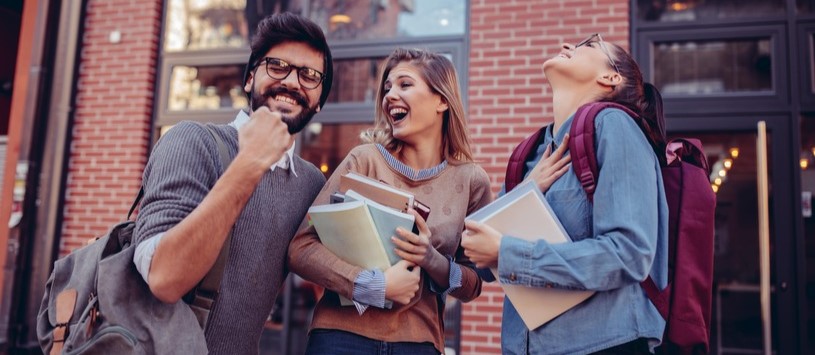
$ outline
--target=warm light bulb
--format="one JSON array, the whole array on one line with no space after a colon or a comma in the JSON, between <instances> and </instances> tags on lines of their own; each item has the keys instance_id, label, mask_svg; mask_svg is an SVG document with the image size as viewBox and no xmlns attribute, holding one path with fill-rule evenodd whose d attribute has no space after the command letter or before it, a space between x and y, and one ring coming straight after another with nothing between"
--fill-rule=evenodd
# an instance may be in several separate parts
<instances>
[{"instance_id":1,"label":"warm light bulb","mask_svg":"<svg viewBox=\"0 0 815 355\"><path fill-rule=\"evenodd\" d=\"M732 159L728 158L726 159L724 159L723 164L726 169L730 169L732 167L733 161Z\"/></svg>"},{"instance_id":2,"label":"warm light bulb","mask_svg":"<svg viewBox=\"0 0 815 355\"><path fill-rule=\"evenodd\" d=\"M351 17L347 15L343 14L335 14L330 17L329 20L331 24L344 24L351 23L352 21Z\"/></svg>"},{"instance_id":3,"label":"warm light bulb","mask_svg":"<svg viewBox=\"0 0 815 355\"><path fill-rule=\"evenodd\" d=\"M799 163L802 170L806 170L808 168L809 160L805 158L801 158Z\"/></svg>"},{"instance_id":4,"label":"warm light bulb","mask_svg":"<svg viewBox=\"0 0 815 355\"><path fill-rule=\"evenodd\" d=\"M687 10L689 6L688 5L688 4L681 2L676 2L672 4L671 5L671 9L674 11L680 11Z\"/></svg>"},{"instance_id":5,"label":"warm light bulb","mask_svg":"<svg viewBox=\"0 0 815 355\"><path fill-rule=\"evenodd\" d=\"M717 184L717 186L722 184L722 179L718 177L716 179L715 177L714 183L716 186Z\"/></svg>"},{"instance_id":6,"label":"warm light bulb","mask_svg":"<svg viewBox=\"0 0 815 355\"><path fill-rule=\"evenodd\" d=\"M732 157L734 158L738 158L739 154L739 148L733 147L735 148L730 148L729 152Z\"/></svg>"},{"instance_id":7,"label":"warm light bulb","mask_svg":"<svg viewBox=\"0 0 815 355\"><path fill-rule=\"evenodd\" d=\"M718 175L723 178L724 177L725 177L727 173L726 170L722 169L723 170L719 170Z\"/></svg>"},{"instance_id":8,"label":"warm light bulb","mask_svg":"<svg viewBox=\"0 0 815 355\"><path fill-rule=\"evenodd\" d=\"M327 164L323 163L324 164L321 164L320 168L321 172L326 173L328 172L329 168Z\"/></svg>"},{"instance_id":9,"label":"warm light bulb","mask_svg":"<svg viewBox=\"0 0 815 355\"><path fill-rule=\"evenodd\" d=\"M715 192L713 193L717 193L719 189L719 186L715 185L711 185L712 189Z\"/></svg>"}]
</instances>

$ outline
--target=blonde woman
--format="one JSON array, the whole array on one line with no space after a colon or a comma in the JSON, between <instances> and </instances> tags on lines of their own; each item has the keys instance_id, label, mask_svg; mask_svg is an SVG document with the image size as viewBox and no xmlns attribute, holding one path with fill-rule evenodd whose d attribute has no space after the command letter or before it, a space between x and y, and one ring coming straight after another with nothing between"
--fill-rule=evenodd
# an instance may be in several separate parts
<instances>
[{"instance_id":1,"label":"blonde woman","mask_svg":"<svg viewBox=\"0 0 815 355\"><path fill-rule=\"evenodd\" d=\"M289 268L301 276L326 288L327 292L317 305L311 326L306 354L440 354L444 348L442 312L447 294L466 302L478 297L481 290L481 281L470 263L464 258L460 244L465 216L491 201L488 176L482 168L473 163L456 72L451 62L439 54L413 49L397 49L387 58L379 79L375 128L361 135L365 143L353 149L332 175L313 205L327 204L331 193L337 191L341 175L354 171L412 193L432 210L426 222L416 213L418 234L399 229L393 239L399 255L403 260L386 270L366 270L342 261L321 244L313 226L302 230L289 245ZM356 307L341 306L337 294L353 300Z\"/></svg>"}]
</instances>

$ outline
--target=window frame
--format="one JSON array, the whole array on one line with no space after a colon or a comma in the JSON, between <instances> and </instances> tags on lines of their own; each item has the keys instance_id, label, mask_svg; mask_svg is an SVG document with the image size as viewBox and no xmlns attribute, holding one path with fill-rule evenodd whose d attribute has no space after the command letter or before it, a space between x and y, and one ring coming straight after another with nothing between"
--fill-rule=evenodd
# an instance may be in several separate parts
<instances>
[{"instance_id":1,"label":"window frame","mask_svg":"<svg viewBox=\"0 0 815 355\"><path fill-rule=\"evenodd\" d=\"M815 63L815 20L811 20L806 22L802 22L797 25L798 47L798 58L799 62L798 67L803 69L799 76L799 87L801 104L803 109L810 112L815 111L815 68L811 65L807 65L807 63Z\"/></svg>"},{"instance_id":2,"label":"window frame","mask_svg":"<svg viewBox=\"0 0 815 355\"><path fill-rule=\"evenodd\" d=\"M677 95L663 96L665 111L685 114L704 113L723 113L732 112L733 106L746 111L782 110L788 108L789 96L789 85L787 76L782 70L789 61L784 25L738 26L719 28L712 32L710 28L697 28L680 31L666 31L662 30L644 31L636 33L637 46L634 53L639 62L646 81L653 82L654 65L653 58L653 46L655 42L676 41L688 41L731 40L765 38L769 38L771 47L772 63L772 90L768 92L748 92L718 93L706 95Z\"/></svg>"},{"instance_id":3,"label":"window frame","mask_svg":"<svg viewBox=\"0 0 815 355\"><path fill-rule=\"evenodd\" d=\"M690 27L703 27L707 28L714 27L732 27L747 23L751 23L786 22L790 5L788 0L785 4L786 8L784 12L777 15L762 15L738 17L732 17L720 19L708 19L664 22L656 21L648 21L640 19L638 0L632 0L630 12L631 16L631 22L636 24L637 30L650 30L669 29L686 30Z\"/></svg>"}]
</instances>

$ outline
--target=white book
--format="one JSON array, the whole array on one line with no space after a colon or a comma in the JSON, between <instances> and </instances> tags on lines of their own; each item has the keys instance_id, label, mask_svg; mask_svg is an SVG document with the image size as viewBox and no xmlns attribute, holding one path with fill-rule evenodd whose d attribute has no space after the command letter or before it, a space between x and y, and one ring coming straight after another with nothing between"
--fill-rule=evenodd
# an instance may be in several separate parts
<instances>
[{"instance_id":1,"label":"white book","mask_svg":"<svg viewBox=\"0 0 815 355\"><path fill-rule=\"evenodd\" d=\"M519 185L514 189L466 218L483 223L495 229L503 235L510 236L533 242L542 239L551 244L571 242L571 240L537 186L532 180ZM528 329L532 330L539 327L584 301L592 295L594 291L581 291L547 288L526 287L521 285L501 284L509 300L518 312ZM497 270L493 269L493 273L498 280Z\"/></svg>"}]
</instances>

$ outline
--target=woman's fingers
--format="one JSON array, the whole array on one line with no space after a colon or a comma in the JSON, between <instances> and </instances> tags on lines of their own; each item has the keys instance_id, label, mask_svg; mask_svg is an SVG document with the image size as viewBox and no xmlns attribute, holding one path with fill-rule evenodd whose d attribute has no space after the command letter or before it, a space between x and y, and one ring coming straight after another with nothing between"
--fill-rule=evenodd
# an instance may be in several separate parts
<instances>
[{"instance_id":1,"label":"woman's fingers","mask_svg":"<svg viewBox=\"0 0 815 355\"><path fill-rule=\"evenodd\" d=\"M394 250L396 254L405 261L407 261L413 264L417 264L421 261L421 257L416 254L408 253L398 248Z\"/></svg>"},{"instance_id":2,"label":"woman's fingers","mask_svg":"<svg viewBox=\"0 0 815 355\"><path fill-rule=\"evenodd\" d=\"M417 235L416 234L405 229L401 227L397 228L396 229L396 235L409 242L415 244L425 244L423 243L422 242L422 238Z\"/></svg>"},{"instance_id":3,"label":"woman's fingers","mask_svg":"<svg viewBox=\"0 0 815 355\"><path fill-rule=\"evenodd\" d=\"M550 156L552 152L551 151L551 145L548 145L546 149L545 150L543 157L544 159L549 157Z\"/></svg>"}]
</instances>

